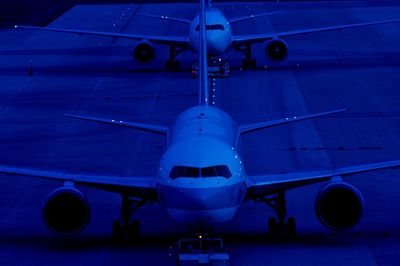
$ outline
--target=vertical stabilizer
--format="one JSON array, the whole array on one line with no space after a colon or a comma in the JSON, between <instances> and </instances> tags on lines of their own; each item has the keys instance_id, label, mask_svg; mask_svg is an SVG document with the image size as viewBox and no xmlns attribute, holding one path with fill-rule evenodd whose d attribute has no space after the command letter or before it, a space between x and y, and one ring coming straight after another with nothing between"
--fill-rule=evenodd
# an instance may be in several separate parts
<instances>
[{"instance_id":1,"label":"vertical stabilizer","mask_svg":"<svg viewBox=\"0 0 400 266\"><path fill-rule=\"evenodd\" d=\"M199 71L200 69L199 76L199 105L209 105L209 97L208 74L207 57L206 34L206 26L205 28L206 23L205 8L206 10L205 3L206 0L200 0L200 9L199 24L200 28L199 37L200 44L199 55Z\"/></svg>"}]
</instances>

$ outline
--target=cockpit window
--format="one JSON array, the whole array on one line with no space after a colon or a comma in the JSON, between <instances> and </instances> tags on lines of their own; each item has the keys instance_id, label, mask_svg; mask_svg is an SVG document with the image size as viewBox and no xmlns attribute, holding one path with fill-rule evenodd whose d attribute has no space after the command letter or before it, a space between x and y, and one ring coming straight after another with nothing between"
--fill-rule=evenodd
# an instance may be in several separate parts
<instances>
[{"instance_id":1,"label":"cockpit window","mask_svg":"<svg viewBox=\"0 0 400 266\"><path fill-rule=\"evenodd\" d=\"M224 31L225 29L223 25L221 24L214 24L210 25L206 25L206 30L219 30ZM195 29L197 31L201 30L200 29L200 27L198 24Z\"/></svg>"},{"instance_id":2,"label":"cockpit window","mask_svg":"<svg viewBox=\"0 0 400 266\"><path fill-rule=\"evenodd\" d=\"M191 177L199 177L199 170L201 169L192 167L186 167L186 169L184 173L184 176Z\"/></svg>"},{"instance_id":3,"label":"cockpit window","mask_svg":"<svg viewBox=\"0 0 400 266\"><path fill-rule=\"evenodd\" d=\"M203 167L201 173L202 177L207 177L218 176L215 168L217 167L205 167L204 169Z\"/></svg>"},{"instance_id":4,"label":"cockpit window","mask_svg":"<svg viewBox=\"0 0 400 266\"><path fill-rule=\"evenodd\" d=\"M215 165L215 170L217 174L217 176L221 176L227 178L231 177L232 175L229 169L226 165L217 165L216 167Z\"/></svg>"},{"instance_id":5,"label":"cockpit window","mask_svg":"<svg viewBox=\"0 0 400 266\"><path fill-rule=\"evenodd\" d=\"M204 177L208 177L221 176L227 178L231 177L231 173L229 169L226 165L219 165L215 166L207 167L201 169L201 176Z\"/></svg>"},{"instance_id":6,"label":"cockpit window","mask_svg":"<svg viewBox=\"0 0 400 266\"><path fill-rule=\"evenodd\" d=\"M182 166L174 166L170 173L170 177L171 179L175 179L181 177L199 177L199 168Z\"/></svg>"},{"instance_id":7,"label":"cockpit window","mask_svg":"<svg viewBox=\"0 0 400 266\"><path fill-rule=\"evenodd\" d=\"M199 168L183 166L177 166L173 167L170 173L169 177L172 179L183 177L191 178L202 177L208 178L209 177L215 177L220 176L226 178L230 178L232 175L229 169L226 165L218 165L214 166L207 167L201 168Z\"/></svg>"}]
</instances>

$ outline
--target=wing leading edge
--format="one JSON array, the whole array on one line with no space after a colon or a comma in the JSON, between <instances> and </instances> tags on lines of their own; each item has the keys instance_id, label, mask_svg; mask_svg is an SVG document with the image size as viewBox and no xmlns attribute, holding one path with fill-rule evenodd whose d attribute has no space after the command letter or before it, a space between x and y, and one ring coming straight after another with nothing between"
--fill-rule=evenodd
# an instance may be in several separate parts
<instances>
[{"instance_id":1,"label":"wing leading edge","mask_svg":"<svg viewBox=\"0 0 400 266\"><path fill-rule=\"evenodd\" d=\"M300 187L311 184L329 180L336 176L343 176L376 170L394 167L400 167L400 160L395 160L389 161L340 168L329 170L316 171L269 175L249 176L248 189L248 198L253 199L278 192Z\"/></svg>"},{"instance_id":2,"label":"wing leading edge","mask_svg":"<svg viewBox=\"0 0 400 266\"><path fill-rule=\"evenodd\" d=\"M68 29L55 28L47 27L40 27L28 26L16 25L15 28L18 29L24 29L46 31L68 33L83 35L89 35L107 37L118 38L122 38L136 40L145 40L156 43L167 45L172 45L176 47L180 47L185 48L189 47L189 41L188 37L178 36L168 36L146 35L135 34L123 33L117 33L97 31L82 30Z\"/></svg>"},{"instance_id":3,"label":"wing leading edge","mask_svg":"<svg viewBox=\"0 0 400 266\"><path fill-rule=\"evenodd\" d=\"M382 24L400 22L400 19L393 19L389 20L384 20L368 22L340 25L336 26L322 27L310 29L295 30L293 31L280 32L264 34L245 35L237 36L233 36L232 45L238 47L243 45L255 43L273 39L278 38L288 37L298 35L305 35L311 33L323 32L327 31L340 30L359 27L375 25Z\"/></svg>"},{"instance_id":4,"label":"wing leading edge","mask_svg":"<svg viewBox=\"0 0 400 266\"><path fill-rule=\"evenodd\" d=\"M75 174L53 171L31 169L27 168L15 167L0 165L0 174L13 175L18 175L39 178L65 182L66 181L73 182L74 184L87 186L113 192L124 193L129 193L141 197L150 198L154 200L158 197L156 191L158 182L155 178L147 177L125 177L101 175L95 175Z\"/></svg>"}]
</instances>

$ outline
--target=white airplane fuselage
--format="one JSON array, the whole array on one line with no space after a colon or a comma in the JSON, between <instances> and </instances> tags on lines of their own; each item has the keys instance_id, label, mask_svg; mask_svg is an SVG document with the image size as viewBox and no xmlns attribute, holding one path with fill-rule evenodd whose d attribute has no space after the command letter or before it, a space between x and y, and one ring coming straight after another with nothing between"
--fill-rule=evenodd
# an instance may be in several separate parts
<instances>
[{"instance_id":1,"label":"white airplane fuselage","mask_svg":"<svg viewBox=\"0 0 400 266\"><path fill-rule=\"evenodd\" d=\"M209 56L215 56L220 55L226 52L231 46L232 40L232 36L231 27L228 21L220 10L216 8L207 8L205 13L206 21L206 38L207 52ZM190 47L197 53L199 50L199 38L200 34L199 27L199 14L193 20L190 25L189 32L189 37Z\"/></svg>"},{"instance_id":2,"label":"white airplane fuselage","mask_svg":"<svg viewBox=\"0 0 400 266\"><path fill-rule=\"evenodd\" d=\"M217 108L209 106L197 106L184 111L177 119L170 140L170 144L167 150L161 158L159 171L160 181L158 192L161 204L165 209L170 217L176 222L195 224L205 224L226 221L232 219L243 202L246 190L246 177L243 163L238 154L235 147L237 135L237 127L235 122L228 114ZM212 166L227 167L231 176L219 176L208 173ZM181 169L192 169L188 173L180 172L173 174L173 167L181 167Z\"/></svg>"}]
</instances>

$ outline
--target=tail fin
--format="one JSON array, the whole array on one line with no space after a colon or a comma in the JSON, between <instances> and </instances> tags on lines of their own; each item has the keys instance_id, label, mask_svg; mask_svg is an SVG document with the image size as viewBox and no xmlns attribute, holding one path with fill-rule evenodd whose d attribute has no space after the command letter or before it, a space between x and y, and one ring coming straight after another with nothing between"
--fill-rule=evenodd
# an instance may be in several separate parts
<instances>
[{"instance_id":1,"label":"tail fin","mask_svg":"<svg viewBox=\"0 0 400 266\"><path fill-rule=\"evenodd\" d=\"M199 48L200 46L199 53L199 105L209 105L209 94L208 77L207 58L206 35L206 29L205 24L206 26L205 9L205 0L200 0L200 15L199 19L200 31L199 39L200 43Z\"/></svg>"}]
</instances>

